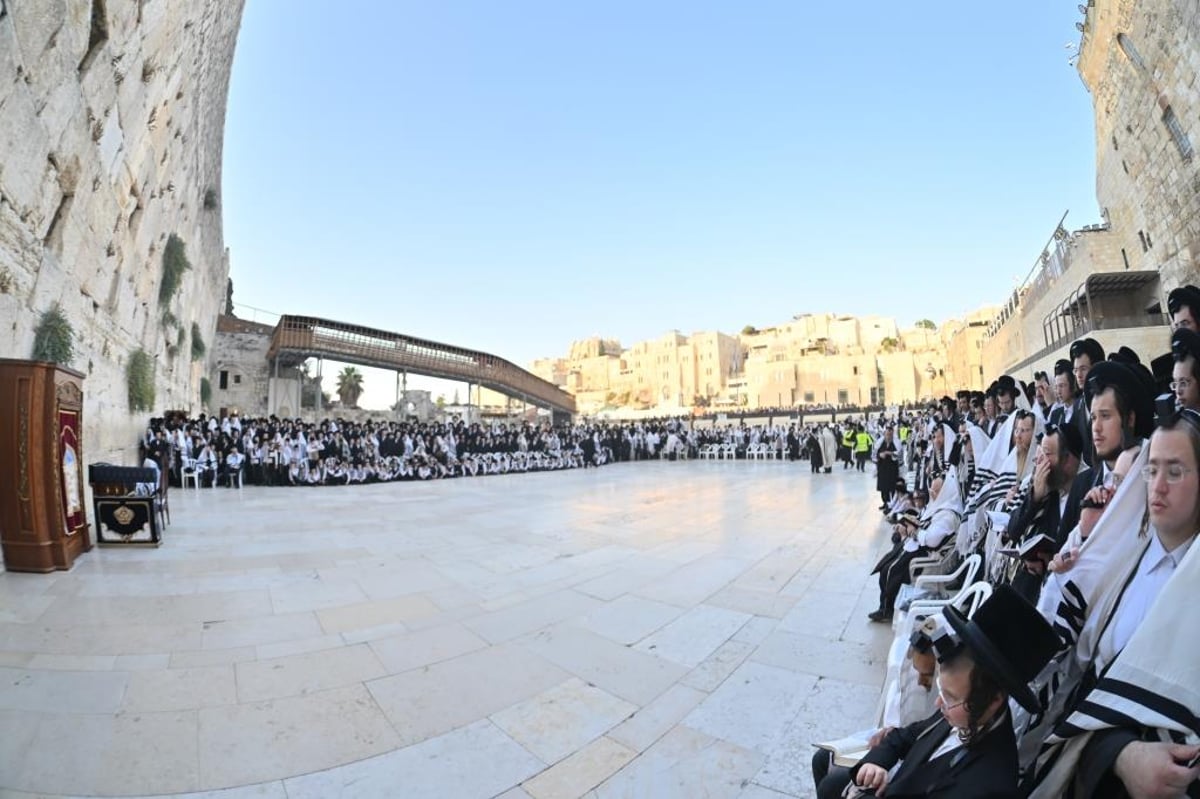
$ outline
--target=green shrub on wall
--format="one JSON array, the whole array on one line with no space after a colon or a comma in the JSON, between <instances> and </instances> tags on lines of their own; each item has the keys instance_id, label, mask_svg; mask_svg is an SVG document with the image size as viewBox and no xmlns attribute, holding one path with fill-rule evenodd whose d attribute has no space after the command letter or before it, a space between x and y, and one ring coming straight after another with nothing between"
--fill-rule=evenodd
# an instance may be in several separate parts
<instances>
[{"instance_id":1,"label":"green shrub on wall","mask_svg":"<svg viewBox=\"0 0 1200 799\"><path fill-rule=\"evenodd\" d=\"M206 352L206 345L203 339L200 328L197 323L193 322L191 329L191 357L193 361L197 361L202 360Z\"/></svg>"},{"instance_id":2,"label":"green shrub on wall","mask_svg":"<svg viewBox=\"0 0 1200 799\"><path fill-rule=\"evenodd\" d=\"M206 377L201 378L200 389L200 398L203 405L207 406L211 399L212 392L210 380Z\"/></svg>"},{"instance_id":3,"label":"green shrub on wall","mask_svg":"<svg viewBox=\"0 0 1200 799\"><path fill-rule=\"evenodd\" d=\"M48 361L60 364L68 364L73 356L74 336L74 329L63 313L60 304L56 303L43 313L35 330L32 356L33 360Z\"/></svg>"},{"instance_id":4,"label":"green shrub on wall","mask_svg":"<svg viewBox=\"0 0 1200 799\"><path fill-rule=\"evenodd\" d=\"M155 402L155 387L154 360L145 350L139 348L130 355L126 371L129 404L132 411L149 411L153 409Z\"/></svg>"},{"instance_id":5,"label":"green shrub on wall","mask_svg":"<svg viewBox=\"0 0 1200 799\"><path fill-rule=\"evenodd\" d=\"M170 234L163 253L163 277L160 285L159 302L161 306L167 306L171 301L179 289L184 273L190 269L191 265L187 258L185 243L176 234Z\"/></svg>"}]
</instances>

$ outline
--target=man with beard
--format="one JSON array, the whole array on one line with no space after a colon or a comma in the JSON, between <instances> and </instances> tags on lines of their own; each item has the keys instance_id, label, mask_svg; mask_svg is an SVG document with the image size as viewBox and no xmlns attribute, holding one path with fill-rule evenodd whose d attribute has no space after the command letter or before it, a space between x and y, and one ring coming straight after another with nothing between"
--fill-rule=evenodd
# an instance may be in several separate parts
<instances>
[{"instance_id":1,"label":"man with beard","mask_svg":"<svg viewBox=\"0 0 1200 799\"><path fill-rule=\"evenodd\" d=\"M1009 520L1006 537L1018 545L1042 535L1047 537L1045 546L1037 546L1023 557L1023 569L1012 579L1013 589L1032 604L1036 604L1046 572L1048 562L1078 522L1081 499L1091 487L1092 476L1087 468L1080 469L1083 443L1076 428L1070 425L1051 425L1046 430L1039 447L1039 458L1035 466L1030 492Z\"/></svg>"}]
</instances>

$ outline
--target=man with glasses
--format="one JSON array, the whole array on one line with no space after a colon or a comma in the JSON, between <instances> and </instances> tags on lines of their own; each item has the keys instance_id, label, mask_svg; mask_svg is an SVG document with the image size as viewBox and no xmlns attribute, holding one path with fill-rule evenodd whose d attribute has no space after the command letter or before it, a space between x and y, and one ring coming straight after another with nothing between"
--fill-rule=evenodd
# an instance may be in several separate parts
<instances>
[{"instance_id":1,"label":"man with glasses","mask_svg":"<svg viewBox=\"0 0 1200 799\"><path fill-rule=\"evenodd\" d=\"M1091 607L1104 611L1087 617L1073 660L1086 670L1081 685L1095 687L1083 692L1054 726L1058 740L1050 740L1033 772L1038 783L1029 794L1035 799L1060 798L1073 783L1074 796L1200 796L1200 767L1196 767L1200 747L1182 743L1191 734L1198 711L1194 679L1197 652L1193 602L1200 561L1186 559L1200 526L1200 415L1186 409L1165 419L1150 439L1148 463L1140 471L1148 489L1144 505L1150 524L1143 534L1118 537L1119 546L1105 551L1105 585L1093 590ZM1097 631L1094 645L1082 646L1089 630Z\"/></svg>"},{"instance_id":2,"label":"man with glasses","mask_svg":"<svg viewBox=\"0 0 1200 799\"><path fill-rule=\"evenodd\" d=\"M1172 330L1185 329L1200 333L1200 327L1197 323L1197 314L1200 314L1200 288L1190 284L1173 289L1168 296L1168 311L1171 316Z\"/></svg>"},{"instance_id":3,"label":"man with glasses","mask_svg":"<svg viewBox=\"0 0 1200 799\"><path fill-rule=\"evenodd\" d=\"M1027 685L1049 661L1061 642L1052 627L1029 605L1006 586L1001 586L983 603L969 620L951 604L942 612L949 631L933 642L938 662L936 679L938 714L917 723L890 731L850 772L850 779L859 789L899 799L915 797L1018 797L1017 748L1009 705L1009 697L1032 713L1039 709L1038 699Z\"/></svg>"},{"instance_id":4,"label":"man with glasses","mask_svg":"<svg viewBox=\"0 0 1200 799\"><path fill-rule=\"evenodd\" d=\"M1184 327L1176 330L1172 335L1171 349L1173 361L1171 391L1175 394L1177 407L1200 411L1200 374L1197 367L1200 362L1200 334L1189 328Z\"/></svg>"}]
</instances>

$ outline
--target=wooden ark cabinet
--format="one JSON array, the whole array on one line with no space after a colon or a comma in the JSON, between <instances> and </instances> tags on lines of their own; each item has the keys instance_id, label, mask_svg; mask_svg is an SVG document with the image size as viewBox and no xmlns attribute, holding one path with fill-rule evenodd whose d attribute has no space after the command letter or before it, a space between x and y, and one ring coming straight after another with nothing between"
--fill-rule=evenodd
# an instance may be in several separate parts
<instances>
[{"instance_id":1,"label":"wooden ark cabinet","mask_svg":"<svg viewBox=\"0 0 1200 799\"><path fill-rule=\"evenodd\" d=\"M5 567L11 571L44 572L70 569L78 555L91 549L84 494L82 425L83 375L53 363L0 359L0 539Z\"/></svg>"}]
</instances>

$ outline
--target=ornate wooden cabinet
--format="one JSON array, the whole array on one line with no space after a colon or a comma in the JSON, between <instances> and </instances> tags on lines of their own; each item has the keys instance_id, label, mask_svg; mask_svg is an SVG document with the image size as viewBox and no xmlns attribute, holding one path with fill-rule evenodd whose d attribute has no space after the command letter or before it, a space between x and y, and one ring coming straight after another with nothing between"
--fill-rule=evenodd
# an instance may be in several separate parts
<instances>
[{"instance_id":1,"label":"ornate wooden cabinet","mask_svg":"<svg viewBox=\"0 0 1200 799\"><path fill-rule=\"evenodd\" d=\"M5 567L12 571L46 572L69 569L78 555L92 548L84 500L82 433L83 375L53 363L0 359L0 541Z\"/></svg>"}]
</instances>

